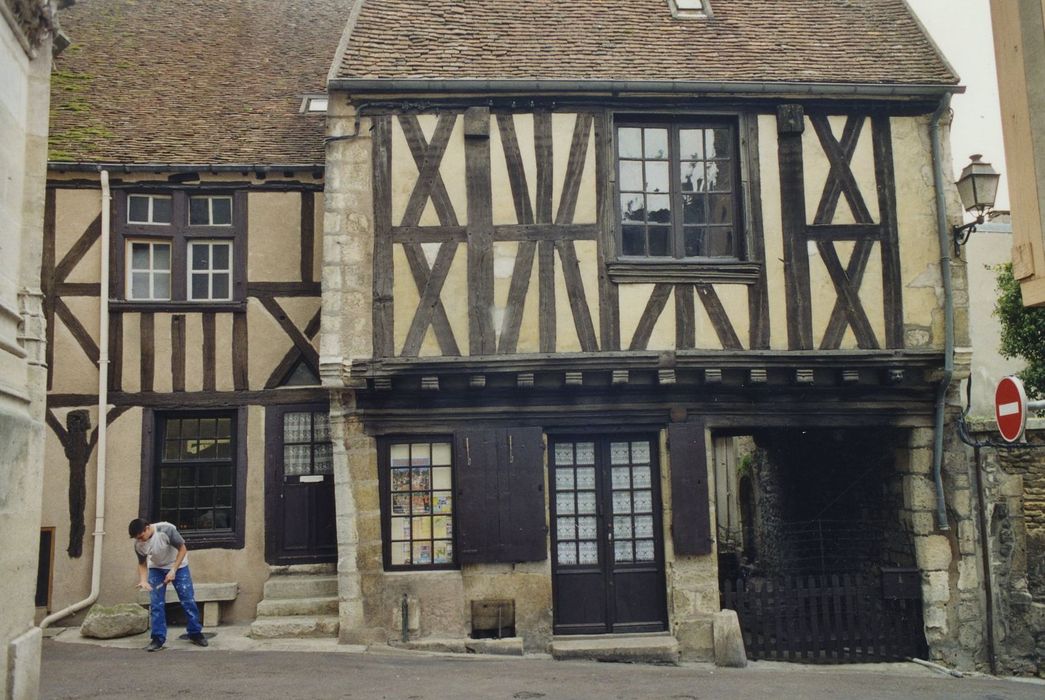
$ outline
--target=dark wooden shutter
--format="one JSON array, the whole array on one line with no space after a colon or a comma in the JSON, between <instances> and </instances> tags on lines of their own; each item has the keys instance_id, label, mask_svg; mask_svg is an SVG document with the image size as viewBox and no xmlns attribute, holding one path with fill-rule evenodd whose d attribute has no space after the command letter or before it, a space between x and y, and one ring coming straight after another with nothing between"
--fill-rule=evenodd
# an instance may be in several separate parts
<instances>
[{"instance_id":1,"label":"dark wooden shutter","mask_svg":"<svg viewBox=\"0 0 1045 700\"><path fill-rule=\"evenodd\" d=\"M459 563L479 563L488 561L489 552L500 541L499 520L497 516L496 463L497 459L496 430L468 430L455 433L456 527L457 559Z\"/></svg>"},{"instance_id":2,"label":"dark wooden shutter","mask_svg":"<svg viewBox=\"0 0 1045 700\"><path fill-rule=\"evenodd\" d=\"M455 436L455 461L458 562L463 563L487 563L543 560L546 556L546 537L542 433L539 428L460 430Z\"/></svg>"},{"instance_id":3,"label":"dark wooden shutter","mask_svg":"<svg viewBox=\"0 0 1045 700\"><path fill-rule=\"evenodd\" d=\"M545 560L547 553L544 482L544 462L542 430L538 428L515 428L505 431L507 439L500 442L505 454L500 461L502 497L500 504L502 545L501 558L496 561L515 562Z\"/></svg>"},{"instance_id":4,"label":"dark wooden shutter","mask_svg":"<svg viewBox=\"0 0 1045 700\"><path fill-rule=\"evenodd\" d=\"M704 555L712 552L712 544L704 423L696 422L670 424L668 428L668 442L672 491L672 526L674 550L679 555Z\"/></svg>"}]
</instances>

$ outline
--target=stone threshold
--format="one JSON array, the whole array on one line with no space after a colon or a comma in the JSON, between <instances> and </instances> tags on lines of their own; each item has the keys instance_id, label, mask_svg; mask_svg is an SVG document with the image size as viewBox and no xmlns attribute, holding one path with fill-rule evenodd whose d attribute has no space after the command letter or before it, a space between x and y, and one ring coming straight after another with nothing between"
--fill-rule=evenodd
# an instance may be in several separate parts
<instances>
[{"instance_id":1,"label":"stone threshold","mask_svg":"<svg viewBox=\"0 0 1045 700\"><path fill-rule=\"evenodd\" d=\"M638 663L665 665L679 665L679 647L676 638L666 631L656 633L588 635L558 635L553 638L551 646L551 656L558 660L589 660L605 662Z\"/></svg>"}]
</instances>

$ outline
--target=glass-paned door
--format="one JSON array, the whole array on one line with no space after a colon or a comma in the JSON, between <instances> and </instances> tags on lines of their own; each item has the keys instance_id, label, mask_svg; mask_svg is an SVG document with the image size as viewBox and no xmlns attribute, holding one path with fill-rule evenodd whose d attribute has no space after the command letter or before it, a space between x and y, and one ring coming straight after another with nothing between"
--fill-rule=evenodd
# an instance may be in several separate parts
<instances>
[{"instance_id":1,"label":"glass-paned door","mask_svg":"<svg viewBox=\"0 0 1045 700\"><path fill-rule=\"evenodd\" d=\"M333 561L336 555L336 537L332 450L328 406L278 406L269 410L267 421L268 482L267 486L268 556L271 563L309 563Z\"/></svg>"},{"instance_id":2,"label":"glass-paned door","mask_svg":"<svg viewBox=\"0 0 1045 700\"><path fill-rule=\"evenodd\" d=\"M551 459L555 616L555 631L560 634L657 631L666 627L666 615L660 499L655 442L651 436L619 437L585 437L574 439L553 439Z\"/></svg>"}]
</instances>

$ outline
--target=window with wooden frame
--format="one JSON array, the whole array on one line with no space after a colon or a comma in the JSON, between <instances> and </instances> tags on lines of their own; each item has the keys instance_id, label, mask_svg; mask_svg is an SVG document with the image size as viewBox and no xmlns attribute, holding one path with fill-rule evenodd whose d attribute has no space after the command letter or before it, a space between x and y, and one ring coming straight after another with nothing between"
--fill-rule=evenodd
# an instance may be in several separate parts
<instances>
[{"instance_id":1,"label":"window with wooden frame","mask_svg":"<svg viewBox=\"0 0 1045 700\"><path fill-rule=\"evenodd\" d=\"M242 410L206 411L146 412L143 427L147 446L142 465L141 512L153 521L168 521L175 525L191 545L240 548L244 541L246 461L245 416Z\"/></svg>"},{"instance_id":2,"label":"window with wooden frame","mask_svg":"<svg viewBox=\"0 0 1045 700\"><path fill-rule=\"evenodd\" d=\"M244 192L212 193L197 193L191 190L179 189L165 192L116 192L115 205L117 267L115 303L141 308L157 309L204 305L235 310L243 306L246 292L246 196Z\"/></svg>"},{"instance_id":3,"label":"window with wooden frame","mask_svg":"<svg viewBox=\"0 0 1045 700\"><path fill-rule=\"evenodd\" d=\"M452 440L448 438L418 439L391 440L384 445L381 476L385 539L385 567L390 570L455 568L456 564L454 545L454 497Z\"/></svg>"},{"instance_id":4,"label":"window with wooden frame","mask_svg":"<svg viewBox=\"0 0 1045 700\"><path fill-rule=\"evenodd\" d=\"M165 301L171 299L171 243L166 241L127 239L126 244L127 277L126 282L127 298L139 301Z\"/></svg>"},{"instance_id":5,"label":"window with wooden frame","mask_svg":"<svg viewBox=\"0 0 1045 700\"><path fill-rule=\"evenodd\" d=\"M728 119L692 119L673 121L620 119L616 127L619 253L621 260L661 261L682 260L696 262L738 261L744 257L744 240L741 210L739 153L736 124Z\"/></svg>"}]
</instances>

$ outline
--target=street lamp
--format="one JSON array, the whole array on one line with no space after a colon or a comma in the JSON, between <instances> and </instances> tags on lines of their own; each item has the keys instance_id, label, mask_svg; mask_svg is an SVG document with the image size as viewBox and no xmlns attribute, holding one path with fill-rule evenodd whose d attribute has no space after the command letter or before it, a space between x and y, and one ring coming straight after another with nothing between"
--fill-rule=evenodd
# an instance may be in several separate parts
<instances>
[{"instance_id":1,"label":"street lamp","mask_svg":"<svg viewBox=\"0 0 1045 700\"><path fill-rule=\"evenodd\" d=\"M967 212L974 213L975 220L967 224L953 227L952 232L956 256L960 256L960 246L965 244L978 225L983 224L989 211L994 206L1000 175L993 168L990 163L981 161L982 156L978 154L970 155L970 162L963 170L956 184L963 207Z\"/></svg>"}]
</instances>

